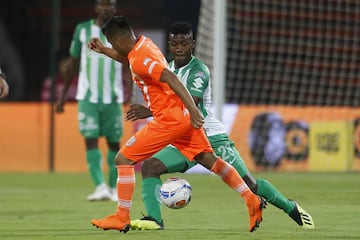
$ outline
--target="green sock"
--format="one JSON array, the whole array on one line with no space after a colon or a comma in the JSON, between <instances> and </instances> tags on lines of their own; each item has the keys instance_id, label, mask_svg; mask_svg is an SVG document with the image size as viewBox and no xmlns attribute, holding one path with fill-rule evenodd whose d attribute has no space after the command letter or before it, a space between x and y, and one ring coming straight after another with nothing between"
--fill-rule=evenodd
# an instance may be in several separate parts
<instances>
[{"instance_id":1,"label":"green sock","mask_svg":"<svg viewBox=\"0 0 360 240\"><path fill-rule=\"evenodd\" d=\"M107 157L107 161L109 172L109 185L111 188L115 188L116 187L117 179L117 169L115 165L115 157L117 153L116 151L108 150Z\"/></svg>"},{"instance_id":2,"label":"green sock","mask_svg":"<svg viewBox=\"0 0 360 240\"><path fill-rule=\"evenodd\" d=\"M97 149L93 149L86 151L86 157L90 174L91 177L96 186L100 185L100 184L104 183L104 176L102 170L101 162L102 158L102 155L99 149L95 148Z\"/></svg>"},{"instance_id":3,"label":"green sock","mask_svg":"<svg viewBox=\"0 0 360 240\"><path fill-rule=\"evenodd\" d=\"M268 202L279 208L283 210L288 214L295 208L295 204L282 195L271 183L266 180L262 179L257 179L257 186L258 184L257 191L257 195L264 197L267 201Z\"/></svg>"},{"instance_id":4,"label":"green sock","mask_svg":"<svg viewBox=\"0 0 360 240\"><path fill-rule=\"evenodd\" d=\"M160 178L159 178L149 177L151 178L146 178L142 180L142 196L145 207L147 214L159 222L163 221L162 220L161 213L161 203L159 194L159 190L161 186L162 182L161 182Z\"/></svg>"}]
</instances>

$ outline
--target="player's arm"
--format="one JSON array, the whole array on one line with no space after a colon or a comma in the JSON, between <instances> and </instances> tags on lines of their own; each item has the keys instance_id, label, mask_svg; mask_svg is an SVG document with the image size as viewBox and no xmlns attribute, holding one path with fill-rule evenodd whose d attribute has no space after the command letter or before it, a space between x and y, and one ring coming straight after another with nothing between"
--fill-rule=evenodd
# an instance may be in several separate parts
<instances>
[{"instance_id":1,"label":"player's arm","mask_svg":"<svg viewBox=\"0 0 360 240\"><path fill-rule=\"evenodd\" d=\"M163 82L167 83L170 87L180 98L183 102L187 109L189 110L191 123L192 123L193 127L198 128L202 127L204 121L203 117L197 107L192 97L184 85L178 78L177 76L168 69L165 68L162 72L160 77L160 81Z\"/></svg>"},{"instance_id":2,"label":"player's arm","mask_svg":"<svg viewBox=\"0 0 360 240\"><path fill-rule=\"evenodd\" d=\"M63 82L63 87L60 93L60 95L56 105L55 111L58 113L64 112L64 107L66 100L68 91L72 81L74 77L78 74L80 62L81 52L81 46L82 44L80 40L80 33L82 28L82 24L78 24L75 29L71 43L69 51L70 56L66 59L61 61L59 65L59 72Z\"/></svg>"},{"instance_id":3,"label":"player's arm","mask_svg":"<svg viewBox=\"0 0 360 240\"><path fill-rule=\"evenodd\" d=\"M60 94L59 99L58 99L55 111L58 113L60 113L64 112L64 105L66 101L68 91L72 81L76 74L77 74L79 70L80 58L70 57L61 62L59 67L61 78L62 76L63 82L63 87Z\"/></svg>"},{"instance_id":4,"label":"player's arm","mask_svg":"<svg viewBox=\"0 0 360 240\"><path fill-rule=\"evenodd\" d=\"M9 87L6 81L6 77L4 73L3 73L0 68L0 99L3 98L4 98L8 95L9 91Z\"/></svg>"},{"instance_id":5,"label":"player's arm","mask_svg":"<svg viewBox=\"0 0 360 240\"><path fill-rule=\"evenodd\" d=\"M123 73L124 79L126 90L128 93L127 97L124 101L124 104L130 104L131 102L133 91L133 82L131 78L131 72L128 65L124 65L123 63Z\"/></svg>"},{"instance_id":6,"label":"player's arm","mask_svg":"<svg viewBox=\"0 0 360 240\"><path fill-rule=\"evenodd\" d=\"M126 57L119 55L115 49L106 47L103 43L99 38L93 38L89 41L88 46L88 48L98 53L103 54L117 61L122 63L124 67L125 78L127 90L129 94L129 95L128 99L125 99L124 104L129 103L131 98L132 94L133 85L131 79L131 74L129 69L129 65L127 57Z\"/></svg>"},{"instance_id":7,"label":"player's arm","mask_svg":"<svg viewBox=\"0 0 360 240\"><path fill-rule=\"evenodd\" d=\"M128 67L128 61L127 57L122 56L119 54L118 54L116 50L112 48L106 47L103 43L99 38L93 38L89 41L88 46L88 48L91 50L95 51L95 52L103 54L115 60L120 62L126 66Z\"/></svg>"}]
</instances>

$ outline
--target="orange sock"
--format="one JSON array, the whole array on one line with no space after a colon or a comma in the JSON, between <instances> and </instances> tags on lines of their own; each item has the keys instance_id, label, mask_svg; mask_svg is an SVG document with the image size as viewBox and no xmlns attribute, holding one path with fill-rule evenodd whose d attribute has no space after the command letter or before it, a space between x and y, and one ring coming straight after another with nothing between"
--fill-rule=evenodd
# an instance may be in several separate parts
<instances>
[{"instance_id":1,"label":"orange sock","mask_svg":"<svg viewBox=\"0 0 360 240\"><path fill-rule=\"evenodd\" d=\"M117 181L117 185L118 203L117 210L116 212L123 217L127 219L129 219L130 214L130 210L132 203L132 197L134 192L135 186L135 179L134 166L130 165L119 165L121 166L117 166L118 176Z\"/></svg>"},{"instance_id":2,"label":"orange sock","mask_svg":"<svg viewBox=\"0 0 360 240\"><path fill-rule=\"evenodd\" d=\"M219 175L226 184L236 191L239 192L246 202L252 193L247 185L243 180L234 167L229 164L220 158L217 158L217 159L210 170L218 175Z\"/></svg>"}]
</instances>

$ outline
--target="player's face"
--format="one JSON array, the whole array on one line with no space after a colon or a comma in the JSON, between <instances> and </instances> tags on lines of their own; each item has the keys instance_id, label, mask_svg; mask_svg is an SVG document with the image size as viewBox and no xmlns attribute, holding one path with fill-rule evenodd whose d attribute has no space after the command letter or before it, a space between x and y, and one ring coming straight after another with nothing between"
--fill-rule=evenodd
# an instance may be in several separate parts
<instances>
[{"instance_id":1,"label":"player's face","mask_svg":"<svg viewBox=\"0 0 360 240\"><path fill-rule=\"evenodd\" d=\"M190 61L195 42L193 39L192 35L186 34L175 34L177 35L170 34L169 39L169 48L171 55L172 55L175 62L175 66L177 67L181 67L185 65Z\"/></svg>"},{"instance_id":2,"label":"player's face","mask_svg":"<svg viewBox=\"0 0 360 240\"><path fill-rule=\"evenodd\" d=\"M97 0L96 3L95 7L95 11L98 17L100 18L105 22L109 19L115 15L116 11L116 0Z\"/></svg>"}]
</instances>

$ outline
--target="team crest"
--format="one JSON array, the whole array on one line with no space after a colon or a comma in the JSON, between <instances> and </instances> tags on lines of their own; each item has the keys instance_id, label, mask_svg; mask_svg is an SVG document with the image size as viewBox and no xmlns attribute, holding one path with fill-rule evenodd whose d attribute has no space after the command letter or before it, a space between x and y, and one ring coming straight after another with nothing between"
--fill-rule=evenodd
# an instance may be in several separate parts
<instances>
[{"instance_id":1,"label":"team crest","mask_svg":"<svg viewBox=\"0 0 360 240\"><path fill-rule=\"evenodd\" d=\"M136 137L134 136L132 136L126 143L125 145L128 147L132 146L132 144L133 146L136 141Z\"/></svg>"}]
</instances>

